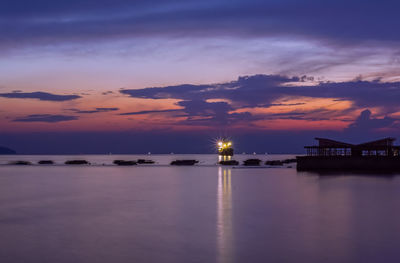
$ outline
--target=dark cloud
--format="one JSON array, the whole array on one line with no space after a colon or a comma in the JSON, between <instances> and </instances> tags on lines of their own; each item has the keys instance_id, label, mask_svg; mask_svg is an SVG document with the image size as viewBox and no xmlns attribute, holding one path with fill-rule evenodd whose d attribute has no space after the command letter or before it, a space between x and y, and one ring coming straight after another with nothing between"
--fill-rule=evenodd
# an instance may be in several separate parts
<instances>
[{"instance_id":1,"label":"dark cloud","mask_svg":"<svg viewBox=\"0 0 400 263\"><path fill-rule=\"evenodd\" d=\"M382 113L387 115L399 111L400 107L398 100L400 96L400 82L365 81L359 80L344 82L323 82L308 86L303 83L296 86L296 82L302 82L303 77L288 77L276 75L255 75L253 76L239 77L237 81L204 85L192 85L186 84L174 86L158 87L139 89L124 89L119 91L134 98L153 99L175 99L182 100L176 104L182 107L181 113L175 117L186 117L185 121L180 121L181 124L215 126L228 125L241 122L249 124L253 121L258 120L287 119L315 121L330 120L353 121L342 117L357 109L369 107L379 107ZM341 110L330 110L322 107L317 109L270 114L261 114L253 115L249 112L241 112L246 108L252 108L257 107L266 108L274 106L300 106L306 104L302 102L296 103L274 103L279 99L284 101L296 97L333 98L333 104L346 100L353 102L352 107ZM363 115L364 119L358 119L351 127L351 131L361 126L360 131L368 125L378 128L378 124L390 125L394 120L388 117L381 119L368 119ZM210 100L224 100L217 102L210 102ZM152 112L141 112L138 114L144 114ZM240 113L234 111L242 109ZM168 109L162 112L169 112Z\"/></svg>"},{"instance_id":2,"label":"dark cloud","mask_svg":"<svg viewBox=\"0 0 400 263\"><path fill-rule=\"evenodd\" d=\"M209 126L218 125L229 125L244 121L249 122L257 119L248 112L238 113L229 113L235 109L231 105L226 102L209 102L202 100L195 99L193 100L189 100L181 101L176 104L185 108L182 110L185 114L180 116L187 117L187 119L181 122L182 124L205 125Z\"/></svg>"},{"instance_id":3,"label":"dark cloud","mask_svg":"<svg viewBox=\"0 0 400 263\"><path fill-rule=\"evenodd\" d=\"M267 106L297 106L304 105L307 103L272 103L274 104L264 105Z\"/></svg>"},{"instance_id":4,"label":"dark cloud","mask_svg":"<svg viewBox=\"0 0 400 263\"><path fill-rule=\"evenodd\" d=\"M205 102L207 101L192 99L194 100L191 100L181 101L177 103L180 106L184 107L186 113L190 116L202 115L203 116L211 116L220 113L226 113L231 110L233 109L228 103L224 102Z\"/></svg>"},{"instance_id":5,"label":"dark cloud","mask_svg":"<svg viewBox=\"0 0 400 263\"><path fill-rule=\"evenodd\" d=\"M189 114L194 114L193 110L200 111L202 106L205 111L211 105L204 101L211 99L223 99L231 101L231 105L225 105L221 108L214 110L224 111L233 110L245 107L259 107L280 106L286 104L273 104L278 99L283 99L287 97L297 97L301 96L317 98L332 98L336 101L348 100L354 102L354 106L359 108L374 107L381 107L387 114L398 111L400 107L398 100L400 97L400 82L360 81L362 80L343 82L322 82L312 86L298 85L292 83L300 81L301 77L288 77L273 75L255 75L253 76L240 77L235 81L224 83L204 85L183 85L137 89L128 89L120 90L121 93L137 98L160 99L165 99L170 98L183 100L189 102L180 102L179 105L185 107Z\"/></svg>"},{"instance_id":6,"label":"dark cloud","mask_svg":"<svg viewBox=\"0 0 400 263\"><path fill-rule=\"evenodd\" d=\"M93 110L87 110L71 109L66 109L68 110L76 113L83 114L90 114L104 112L118 111L120 109L118 108L115 107L111 108L97 108Z\"/></svg>"},{"instance_id":7,"label":"dark cloud","mask_svg":"<svg viewBox=\"0 0 400 263\"><path fill-rule=\"evenodd\" d=\"M362 81L351 81L347 82L339 82L335 83L333 82L321 83L315 86L311 86L307 87L297 86L289 88L287 93L293 95L327 98L334 98L354 101L358 107L382 107L389 111L395 111L399 109L398 100L400 96L400 82Z\"/></svg>"},{"instance_id":8,"label":"dark cloud","mask_svg":"<svg viewBox=\"0 0 400 263\"><path fill-rule=\"evenodd\" d=\"M284 76L274 75L256 75L252 76L240 77L235 81L225 83L204 85L192 85L188 84L173 86L159 87L140 89L126 89L120 90L121 93L137 98L165 99L170 98L185 100L189 101L194 100L223 99L228 99L236 103L240 103L242 106L247 105L251 106L271 103L276 99L281 97L285 92L281 85L290 82L299 81L298 77L289 78Z\"/></svg>"},{"instance_id":9,"label":"dark cloud","mask_svg":"<svg viewBox=\"0 0 400 263\"><path fill-rule=\"evenodd\" d=\"M27 92L13 91L15 92L7 93L0 93L0 97L10 98L23 99L36 99L44 101L54 101L58 102L63 101L67 101L77 99L82 97L78 95L63 95L53 94L45 92Z\"/></svg>"},{"instance_id":10,"label":"dark cloud","mask_svg":"<svg viewBox=\"0 0 400 263\"><path fill-rule=\"evenodd\" d=\"M118 111L119 109L120 108L113 107L111 108L96 108L97 111L103 111L101 112L108 111Z\"/></svg>"},{"instance_id":11,"label":"dark cloud","mask_svg":"<svg viewBox=\"0 0 400 263\"><path fill-rule=\"evenodd\" d=\"M16 122L41 122L54 123L67 121L76 120L79 118L76 116L61 115L41 114L33 114L35 115L30 115L23 117L14 119L13 121Z\"/></svg>"},{"instance_id":12,"label":"dark cloud","mask_svg":"<svg viewBox=\"0 0 400 263\"><path fill-rule=\"evenodd\" d=\"M368 41L400 41L400 35L392 30L400 26L397 12L400 8L400 2L393 0L382 1L374 0L369 1L355 0L350 1L340 0L329 0L325 1L313 0L298 1L290 0L273 1L251 0L221 1L170 0L166 1L156 0L149 1L107 0L69 1L63 0L59 1L39 0L35 1L25 0L2 0L0 4L0 31L3 43L13 44L23 42L27 43L38 40L47 42L64 40L79 41L90 39L110 39L110 36L121 37L131 37L160 35L173 36L237 36L241 37L290 36L310 38L333 41L339 43L350 43Z\"/></svg>"},{"instance_id":13,"label":"dark cloud","mask_svg":"<svg viewBox=\"0 0 400 263\"><path fill-rule=\"evenodd\" d=\"M226 102L208 102L201 100L193 99L195 100L187 100L178 102L177 105L184 108L181 109L154 110L122 113L118 115L139 115L159 113L180 113L173 116L176 117L186 117L186 120L180 121L177 124L197 125L223 125L232 124L243 120L249 121L254 120L250 113L228 113L234 109Z\"/></svg>"},{"instance_id":14,"label":"dark cloud","mask_svg":"<svg viewBox=\"0 0 400 263\"><path fill-rule=\"evenodd\" d=\"M171 109L169 110L157 110L141 111L133 112L121 113L118 115L141 115L148 114L159 113L163 113L178 112L182 110L176 109Z\"/></svg>"},{"instance_id":15,"label":"dark cloud","mask_svg":"<svg viewBox=\"0 0 400 263\"><path fill-rule=\"evenodd\" d=\"M378 129L385 128L389 128L393 127L398 120L393 118L388 117L380 118L373 118L370 110L366 109L366 110L362 111L358 118L348 127L347 131L362 133L375 130Z\"/></svg>"}]
</instances>

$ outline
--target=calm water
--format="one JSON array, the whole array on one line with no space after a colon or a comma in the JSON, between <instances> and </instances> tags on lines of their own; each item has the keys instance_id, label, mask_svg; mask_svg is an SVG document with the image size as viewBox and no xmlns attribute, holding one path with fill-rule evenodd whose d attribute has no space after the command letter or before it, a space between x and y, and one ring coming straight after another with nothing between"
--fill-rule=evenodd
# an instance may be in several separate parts
<instances>
[{"instance_id":1,"label":"calm water","mask_svg":"<svg viewBox=\"0 0 400 263\"><path fill-rule=\"evenodd\" d=\"M108 156L79 156L100 165L79 167L55 166L31 166L25 167L0 165L0 262L97 262L101 263L118 262L400 262L400 176L319 176L315 174L297 173L294 168L236 169L214 166L215 156L197 156L204 165L197 167L171 167L163 165L168 163L169 158L178 160L177 156L151 156L159 165L144 167L128 167L100 166L116 158ZM3 163L13 160L31 160L50 159L42 156L1 157ZM62 163L66 156L58 156L50 158ZM263 159L280 159L275 156L257 156Z\"/></svg>"}]
</instances>

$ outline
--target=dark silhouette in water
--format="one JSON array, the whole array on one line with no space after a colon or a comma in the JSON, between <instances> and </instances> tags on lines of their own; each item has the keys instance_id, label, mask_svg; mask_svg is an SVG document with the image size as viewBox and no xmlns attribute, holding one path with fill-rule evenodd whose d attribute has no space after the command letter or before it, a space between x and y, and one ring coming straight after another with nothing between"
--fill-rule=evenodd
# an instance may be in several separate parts
<instances>
[{"instance_id":1,"label":"dark silhouette in water","mask_svg":"<svg viewBox=\"0 0 400 263\"><path fill-rule=\"evenodd\" d=\"M270 160L265 162L266 165L277 166L283 166L284 162L280 160Z\"/></svg>"},{"instance_id":2,"label":"dark silhouette in water","mask_svg":"<svg viewBox=\"0 0 400 263\"><path fill-rule=\"evenodd\" d=\"M284 164L295 163L297 162L297 159L287 159L283 160L269 160L265 162L266 165L275 166L283 166Z\"/></svg>"},{"instance_id":3,"label":"dark silhouette in water","mask_svg":"<svg viewBox=\"0 0 400 263\"><path fill-rule=\"evenodd\" d=\"M28 161L24 161L20 160L22 161L17 161L9 163L12 165L32 165L32 163Z\"/></svg>"},{"instance_id":4,"label":"dark silhouette in water","mask_svg":"<svg viewBox=\"0 0 400 263\"><path fill-rule=\"evenodd\" d=\"M248 159L244 161L243 164L243 165L248 166L259 166L261 161L260 159Z\"/></svg>"},{"instance_id":5,"label":"dark silhouette in water","mask_svg":"<svg viewBox=\"0 0 400 263\"><path fill-rule=\"evenodd\" d=\"M199 162L200 161L194 160L177 160L173 161L169 164L174 165L193 165Z\"/></svg>"},{"instance_id":6,"label":"dark silhouette in water","mask_svg":"<svg viewBox=\"0 0 400 263\"><path fill-rule=\"evenodd\" d=\"M137 163L136 161L132 161L118 160L114 160L113 163L120 166L129 166L136 165Z\"/></svg>"},{"instance_id":7,"label":"dark silhouette in water","mask_svg":"<svg viewBox=\"0 0 400 263\"><path fill-rule=\"evenodd\" d=\"M291 159L286 159L282 161L283 163L287 164L292 163L296 163L297 161L297 159L295 158Z\"/></svg>"},{"instance_id":8,"label":"dark silhouette in water","mask_svg":"<svg viewBox=\"0 0 400 263\"><path fill-rule=\"evenodd\" d=\"M235 160L222 160L224 161L220 161L219 164L222 165L239 165L239 162Z\"/></svg>"},{"instance_id":9,"label":"dark silhouette in water","mask_svg":"<svg viewBox=\"0 0 400 263\"><path fill-rule=\"evenodd\" d=\"M154 164L155 162L153 160L139 159L138 159L137 163L140 164Z\"/></svg>"},{"instance_id":10,"label":"dark silhouette in water","mask_svg":"<svg viewBox=\"0 0 400 263\"><path fill-rule=\"evenodd\" d=\"M66 161L65 164L68 165L78 165L91 164L88 161L84 160L68 160L70 161Z\"/></svg>"},{"instance_id":11,"label":"dark silhouette in water","mask_svg":"<svg viewBox=\"0 0 400 263\"><path fill-rule=\"evenodd\" d=\"M42 160L38 162L38 164L43 165L51 165L55 163L51 160Z\"/></svg>"}]
</instances>

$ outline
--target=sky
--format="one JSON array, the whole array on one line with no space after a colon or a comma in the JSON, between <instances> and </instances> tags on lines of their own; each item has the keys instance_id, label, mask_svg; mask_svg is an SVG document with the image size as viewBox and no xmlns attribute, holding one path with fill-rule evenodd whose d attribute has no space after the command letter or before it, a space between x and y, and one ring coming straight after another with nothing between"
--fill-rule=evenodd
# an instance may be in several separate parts
<instances>
[{"instance_id":1,"label":"sky","mask_svg":"<svg viewBox=\"0 0 400 263\"><path fill-rule=\"evenodd\" d=\"M0 145L10 147L21 153L136 153L155 152L210 153L214 151L213 141L219 137L231 137L238 152L302 153L304 145L313 143L313 137L325 137L355 142L400 135L400 35L397 31L400 25L398 13L400 2L385 0L328 0L324 1L310 0L162 0L133 1L123 0L56 1L44 0L2 0L0 4Z\"/></svg>"}]
</instances>

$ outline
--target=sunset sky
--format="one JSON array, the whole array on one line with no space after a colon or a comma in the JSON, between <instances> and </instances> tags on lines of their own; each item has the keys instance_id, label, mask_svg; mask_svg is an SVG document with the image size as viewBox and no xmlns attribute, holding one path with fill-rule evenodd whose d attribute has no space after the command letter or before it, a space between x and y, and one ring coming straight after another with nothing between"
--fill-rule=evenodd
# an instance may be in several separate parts
<instances>
[{"instance_id":1,"label":"sunset sky","mask_svg":"<svg viewBox=\"0 0 400 263\"><path fill-rule=\"evenodd\" d=\"M234 138L240 151L283 152L301 152L303 144L310 144L315 136L329 136L334 139L359 140L400 135L400 20L398 14L400 1L329 0L325 1L309 0L215 0L211 1L173 0L130 1L126 0L53 1L47 0L2 0L0 4L0 145L13 148L22 153L104 153L108 152L139 153L150 151L159 153L178 152L213 152L209 144L216 136L228 136Z\"/></svg>"}]
</instances>

